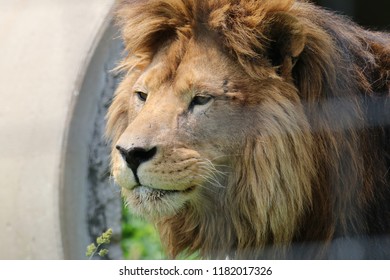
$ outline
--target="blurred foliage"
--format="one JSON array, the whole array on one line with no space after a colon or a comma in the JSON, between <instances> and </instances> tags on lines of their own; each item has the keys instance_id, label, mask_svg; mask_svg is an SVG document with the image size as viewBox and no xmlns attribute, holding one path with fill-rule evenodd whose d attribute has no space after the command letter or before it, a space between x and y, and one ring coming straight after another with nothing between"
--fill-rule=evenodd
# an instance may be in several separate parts
<instances>
[{"instance_id":1,"label":"blurred foliage","mask_svg":"<svg viewBox=\"0 0 390 280\"><path fill-rule=\"evenodd\" d=\"M129 209L123 205L122 208L122 238L121 245L124 256L125 259L134 260L151 260L168 259L167 255L164 252L158 233L153 225L143 219L133 215ZM197 254L187 255L183 254L176 259L181 259L192 260L199 259Z\"/></svg>"},{"instance_id":2,"label":"blurred foliage","mask_svg":"<svg viewBox=\"0 0 390 280\"><path fill-rule=\"evenodd\" d=\"M162 246L157 232L153 225L142 219L131 214L127 207L122 206L122 239L121 244L123 253L125 259L135 260L162 259L168 259L162 248Z\"/></svg>"}]
</instances>

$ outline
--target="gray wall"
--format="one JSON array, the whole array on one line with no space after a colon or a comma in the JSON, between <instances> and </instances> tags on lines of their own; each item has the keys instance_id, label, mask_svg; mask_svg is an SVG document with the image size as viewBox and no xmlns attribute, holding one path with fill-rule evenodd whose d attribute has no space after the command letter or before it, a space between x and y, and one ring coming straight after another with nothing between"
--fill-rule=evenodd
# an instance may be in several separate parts
<instances>
[{"instance_id":1,"label":"gray wall","mask_svg":"<svg viewBox=\"0 0 390 280\"><path fill-rule=\"evenodd\" d=\"M63 185L61 205L64 252L66 259L78 259L85 258L86 246L93 241L101 234L109 228L113 228L113 236L110 248L108 258L113 259L120 259L122 255L120 247L121 229L121 204L120 189L110 180L109 159L109 146L104 137L105 118L106 112L119 79L112 71L120 59L123 50L122 43L118 38L118 31L111 24L104 34L92 56L76 100L69 126L69 130L65 150L65 158L63 170Z\"/></svg>"}]
</instances>

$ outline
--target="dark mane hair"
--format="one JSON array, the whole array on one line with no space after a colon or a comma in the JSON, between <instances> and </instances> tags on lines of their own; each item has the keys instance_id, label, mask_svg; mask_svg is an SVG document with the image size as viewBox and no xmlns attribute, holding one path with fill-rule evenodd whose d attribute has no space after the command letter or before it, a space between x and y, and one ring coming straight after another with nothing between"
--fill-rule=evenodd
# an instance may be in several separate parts
<instances>
[{"instance_id":1,"label":"dark mane hair","mask_svg":"<svg viewBox=\"0 0 390 280\"><path fill-rule=\"evenodd\" d=\"M354 238L359 239L371 236L379 237L390 233L390 35L385 33L367 31L343 17L315 6L305 1L281 0L254 1L250 0L149 0L145 1L125 0L119 3L117 16L128 54L119 68L130 73L135 69L144 69L151 61L158 50L163 46L175 43L178 47L176 59L180 60L181 49L191 37L201 38L207 36L221 42L226 55L235 60L251 79L264 79L263 65L275 67L280 79L290 82L296 89L309 124L313 148L311 152L312 161L310 180L296 175L298 182L284 182L294 188L300 184L302 189L302 205L281 210L279 221L285 221L286 226L281 222L276 230L267 224L266 238L257 237L265 232L254 218L260 212L268 217L267 213L256 204L251 209L238 203L232 196L226 200L238 210L246 208L241 213L232 213L226 208L228 223L217 218L205 222L193 208L158 223L162 240L172 257L183 251L193 252L199 250L204 257L221 258L228 256L235 258L270 257L315 258L332 257L332 242L337 239ZM126 127L127 112L119 96L110 109L108 120L108 135L116 140ZM384 244L370 242L370 252L365 252L364 258L376 258L374 250L379 250ZM310 249L294 250L289 244L310 244ZM245 158L249 157L256 147L252 146L243 152ZM246 193L239 197L241 202L256 195ZM287 225L297 211L297 222ZM296 150L295 161L300 161L300 150ZM389 251L379 258L390 257ZM244 184L233 180L230 184ZM295 200L293 194L286 201ZM273 246L280 239L282 244ZM282 194L294 193L295 189Z\"/></svg>"}]
</instances>

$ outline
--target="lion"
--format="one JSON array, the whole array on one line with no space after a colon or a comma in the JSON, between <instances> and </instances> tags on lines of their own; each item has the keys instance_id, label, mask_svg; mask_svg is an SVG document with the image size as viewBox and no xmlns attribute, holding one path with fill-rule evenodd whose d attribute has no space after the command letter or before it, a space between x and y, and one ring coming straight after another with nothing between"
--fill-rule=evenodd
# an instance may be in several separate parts
<instances>
[{"instance_id":1,"label":"lion","mask_svg":"<svg viewBox=\"0 0 390 280\"><path fill-rule=\"evenodd\" d=\"M116 92L107 116L107 134L112 143L112 174L131 210L154 223L169 256L175 258L182 253L197 253L204 259L277 259L390 258L390 141L390 34L365 30L346 18L304 1L284 0L146 0L123 0L118 4L117 17L127 52L118 68L125 75Z\"/></svg>"}]
</instances>

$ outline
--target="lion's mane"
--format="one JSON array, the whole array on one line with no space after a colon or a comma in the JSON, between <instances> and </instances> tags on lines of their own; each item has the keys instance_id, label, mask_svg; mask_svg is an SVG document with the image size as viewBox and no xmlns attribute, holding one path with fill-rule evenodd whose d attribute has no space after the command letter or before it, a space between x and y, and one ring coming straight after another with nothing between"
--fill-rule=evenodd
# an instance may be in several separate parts
<instances>
[{"instance_id":1,"label":"lion's mane","mask_svg":"<svg viewBox=\"0 0 390 280\"><path fill-rule=\"evenodd\" d=\"M390 110L390 38L388 34L364 30L347 19L302 1L283 0L273 1L228 0L198 1L193 0L141 1L126 0L119 3L118 18L128 54L120 66L122 70L131 72L133 68L148 65L159 47L173 38L178 41L210 32L220 40L229 56L254 80L263 76L261 61L266 57L278 67L280 76L291 84L283 90L293 92L299 99L306 117L299 128L291 126L298 121L290 122L289 118L295 118L294 110L300 110L283 104L268 108L281 118L259 123L254 122L248 135L261 134L265 129L272 138L267 144L260 143L255 136L247 140L225 185L226 190L213 207L206 204L202 210L190 205L175 216L158 221L157 227L170 255L174 256L183 251L200 251L202 256L210 258L332 258L333 241L346 239L359 240L371 236L378 237L390 233L390 136L389 132ZM122 84L110 109L108 120L108 133L114 142L126 128L128 117L126 98L119 94L127 85ZM384 243L375 247L375 242L369 242L373 251L390 245ZM376 257L365 251L361 258ZM390 252L380 257L390 257Z\"/></svg>"}]
</instances>

